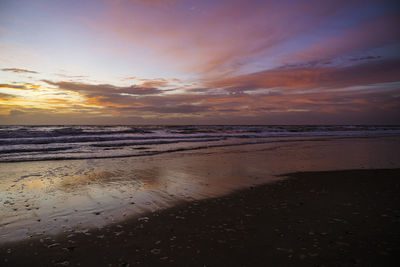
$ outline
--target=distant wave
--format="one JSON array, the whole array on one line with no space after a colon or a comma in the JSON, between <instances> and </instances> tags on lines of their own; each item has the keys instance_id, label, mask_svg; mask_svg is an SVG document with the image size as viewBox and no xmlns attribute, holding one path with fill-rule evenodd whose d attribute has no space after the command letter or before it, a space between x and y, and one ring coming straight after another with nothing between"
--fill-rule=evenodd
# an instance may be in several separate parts
<instances>
[{"instance_id":1,"label":"distant wave","mask_svg":"<svg viewBox=\"0 0 400 267\"><path fill-rule=\"evenodd\" d=\"M19 153L38 152L46 152L55 151L59 151L71 149L74 147L47 147L45 148L23 148L17 149L19 148L13 149L0 149L0 153L4 154Z\"/></svg>"},{"instance_id":2,"label":"distant wave","mask_svg":"<svg viewBox=\"0 0 400 267\"><path fill-rule=\"evenodd\" d=\"M0 126L0 162L32 161L45 160L107 158L149 155L179 151L226 146L273 142L301 141L297 137L313 137L320 138L325 136L336 137L375 136L392 134L400 135L400 126L363 126L359 125L341 126L313 126L304 125L300 126L67 126ZM275 138L287 138L279 140L272 140Z\"/></svg>"}]
</instances>

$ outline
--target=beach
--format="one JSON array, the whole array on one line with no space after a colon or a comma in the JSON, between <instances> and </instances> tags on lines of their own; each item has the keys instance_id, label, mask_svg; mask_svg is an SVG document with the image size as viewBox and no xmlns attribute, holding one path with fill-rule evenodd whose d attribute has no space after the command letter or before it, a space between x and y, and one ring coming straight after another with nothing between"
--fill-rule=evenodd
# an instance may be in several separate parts
<instances>
[{"instance_id":1,"label":"beach","mask_svg":"<svg viewBox=\"0 0 400 267\"><path fill-rule=\"evenodd\" d=\"M1 163L1 198L0 257L4 266L23 266L29 264L45 266L147 266L159 265L186 266L262 266L308 265L339 266L353 265L366 266L387 266L394 262L394 255L398 252L399 234L398 180L400 164L400 140L397 135L378 136L348 136L288 138L275 142L209 147L134 157L96 159L8 162Z\"/></svg>"},{"instance_id":2,"label":"beach","mask_svg":"<svg viewBox=\"0 0 400 267\"><path fill-rule=\"evenodd\" d=\"M102 1L0 0L0 267L24 266L125 266L186 266L190 267L283 266L400 266L400 123L400 6L399 1L229 0L182 1L172 0L110 0Z\"/></svg>"},{"instance_id":3,"label":"beach","mask_svg":"<svg viewBox=\"0 0 400 267\"><path fill-rule=\"evenodd\" d=\"M397 266L400 240L400 192L399 168L390 170L357 170L322 172L308 172L289 174L288 179L239 191L223 197L183 203L175 207L151 213L102 228L74 234L64 234L48 237L42 237L4 245L0 249L0 257L3 261L1 266Z\"/></svg>"}]
</instances>

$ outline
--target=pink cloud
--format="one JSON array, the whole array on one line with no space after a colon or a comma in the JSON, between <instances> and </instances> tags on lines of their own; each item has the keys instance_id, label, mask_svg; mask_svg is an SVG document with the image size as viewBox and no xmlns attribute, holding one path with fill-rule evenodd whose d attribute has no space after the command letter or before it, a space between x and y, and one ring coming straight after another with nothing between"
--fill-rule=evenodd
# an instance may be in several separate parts
<instances>
[{"instance_id":1,"label":"pink cloud","mask_svg":"<svg viewBox=\"0 0 400 267\"><path fill-rule=\"evenodd\" d=\"M194 10L190 8L192 6L180 1L162 9L154 8L156 1L150 5L144 4L140 1L118 1L111 4L110 9L106 11L102 21L106 23L91 22L100 31L105 31L114 38L130 43L133 47L138 46L144 47L152 55L150 60L158 61L163 60L172 66L203 75L220 75L237 71L238 67L245 63L252 58L270 53L280 44L315 28L323 21L334 15L347 6L351 5L354 1L339 2L335 1L329 1L322 4L318 1L295 2L291 1L278 2L274 1L253 2L235 1L214 1L211 5L201 4Z\"/></svg>"},{"instance_id":2,"label":"pink cloud","mask_svg":"<svg viewBox=\"0 0 400 267\"><path fill-rule=\"evenodd\" d=\"M227 88L232 91L244 91L261 89L266 88L273 88L297 90L308 90L322 88L342 88L372 84L398 81L400 76L400 60L379 60L363 63L358 65L344 66L345 67L336 66L316 67L318 68L307 67L279 68L243 75L234 76L217 80L210 80L206 83L208 87L218 87Z\"/></svg>"}]
</instances>

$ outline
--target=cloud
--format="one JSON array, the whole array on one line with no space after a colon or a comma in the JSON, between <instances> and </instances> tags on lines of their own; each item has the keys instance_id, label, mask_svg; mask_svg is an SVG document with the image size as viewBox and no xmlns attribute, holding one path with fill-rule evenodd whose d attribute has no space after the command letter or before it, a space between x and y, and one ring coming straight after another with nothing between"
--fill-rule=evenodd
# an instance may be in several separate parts
<instances>
[{"instance_id":1,"label":"cloud","mask_svg":"<svg viewBox=\"0 0 400 267\"><path fill-rule=\"evenodd\" d=\"M24 85L8 84L0 84L0 88L7 88L21 90L32 90L32 88L27 86L28 85Z\"/></svg>"},{"instance_id":2,"label":"cloud","mask_svg":"<svg viewBox=\"0 0 400 267\"><path fill-rule=\"evenodd\" d=\"M10 98L15 98L15 96L10 94L2 93L0 93L0 101L3 100L12 99Z\"/></svg>"},{"instance_id":3,"label":"cloud","mask_svg":"<svg viewBox=\"0 0 400 267\"><path fill-rule=\"evenodd\" d=\"M54 82L47 80L42 80L49 84L54 85L61 89L69 90L84 93L91 96L95 96L99 95L101 96L117 94L147 95L158 94L163 93L163 90L157 88L151 86L158 83L144 83L141 85L134 85L126 87L120 87L108 84L101 84L97 85L82 83L63 81L58 82Z\"/></svg>"},{"instance_id":4,"label":"cloud","mask_svg":"<svg viewBox=\"0 0 400 267\"><path fill-rule=\"evenodd\" d=\"M381 84L370 88L362 88L358 90L315 92L308 92L298 93L294 91L290 91L280 94L268 94L254 95L246 94L234 95L228 94L210 95L204 94L200 95L192 94L188 94L161 96L147 96L136 100L141 104L136 107L109 107L124 116L134 115L138 116L144 116L158 114L164 117L172 113L189 115L198 114L209 118L221 116L225 116L228 121L233 121L235 117L248 116L262 116L270 113L301 112L319 112L322 114L335 114L342 116L347 112L364 113L369 110L385 110L389 113L400 109L400 99L396 95L396 86L390 89L390 85Z\"/></svg>"},{"instance_id":5,"label":"cloud","mask_svg":"<svg viewBox=\"0 0 400 267\"><path fill-rule=\"evenodd\" d=\"M141 97L162 95L166 92L174 89L170 89L162 88L168 85L168 81L163 79L157 79L155 80L146 80L141 83L143 84L127 86L117 86L109 84L90 84L77 82L61 81L55 82L47 80L42 81L54 86L55 86L59 89L76 92L84 96L87 100L88 104L98 106L102 106L129 107L127 106L140 107L144 105L136 101L137 97Z\"/></svg>"},{"instance_id":6,"label":"cloud","mask_svg":"<svg viewBox=\"0 0 400 267\"><path fill-rule=\"evenodd\" d=\"M196 3L196 9L191 9L192 5L180 1L172 5L166 5L162 11L158 8L152 8L161 1L152 1L151 6L141 1L112 1L102 20L88 22L94 28L103 33L107 33L114 39L122 41L128 44L150 50L153 60L165 60L172 67L182 68L203 75L219 75L236 71L258 57L274 56L275 51L281 45L316 29L322 24L348 7L353 5L355 1L325 1L323 5L316 1L244 1L234 0L226 1L222 0ZM300 14L308 14L304 18Z\"/></svg>"},{"instance_id":7,"label":"cloud","mask_svg":"<svg viewBox=\"0 0 400 267\"><path fill-rule=\"evenodd\" d=\"M274 88L295 90L308 90L326 88L344 88L352 86L359 86L378 83L394 82L399 81L400 73L400 60L390 60L368 61L357 65L343 66L309 67L300 65L296 65L290 68L279 68L243 75L235 76L218 80L212 80L207 82L207 87L213 87L226 88L227 91L236 92Z\"/></svg>"},{"instance_id":8,"label":"cloud","mask_svg":"<svg viewBox=\"0 0 400 267\"><path fill-rule=\"evenodd\" d=\"M171 114L176 114L210 116L221 116L225 114L229 119L238 116L259 116L270 113L295 112L320 112L326 114L343 114L347 112L365 112L372 109L377 110L395 110L400 108L399 98L395 94L399 87L397 83L400 72L400 60L379 59L373 60L359 60L356 65L340 66L333 66L326 64L324 68L319 65L299 65L282 67L244 75L239 75L205 82L203 87L192 90L188 90L183 93L163 94L163 90L154 86L162 87L168 84L165 79L158 79L154 81L142 81L141 85L122 87L106 84L98 85L63 81L59 82L45 81L61 89L74 91L84 95L90 105L103 107L101 113L106 114L114 113L124 117L129 116L158 116L167 117Z\"/></svg>"},{"instance_id":9,"label":"cloud","mask_svg":"<svg viewBox=\"0 0 400 267\"><path fill-rule=\"evenodd\" d=\"M354 61L367 60L371 60L383 58L380 56L366 56L364 57L352 58L349 60Z\"/></svg>"},{"instance_id":10,"label":"cloud","mask_svg":"<svg viewBox=\"0 0 400 267\"><path fill-rule=\"evenodd\" d=\"M396 84L380 84L352 90L327 91L323 92L315 91L308 91L300 93L293 91L288 91L279 95L252 95L248 94L232 95L227 94L211 95L181 94L158 96L160 95L133 97L126 101L122 98L114 98L114 105L106 106L101 102L103 108L90 107L77 105L63 114L54 109L41 109L29 110L21 106L14 105L11 109L27 112L24 116L15 116L11 118L1 117L1 123L14 124L18 122L22 124L41 123L55 123L59 122L77 124L115 123L162 124L179 124L183 123L190 124L240 124L269 123L282 124L282 122L290 124L303 123L399 123L400 105L400 97L398 93L399 83Z\"/></svg>"},{"instance_id":11,"label":"cloud","mask_svg":"<svg viewBox=\"0 0 400 267\"><path fill-rule=\"evenodd\" d=\"M186 104L165 105L165 103L161 105L145 105L141 107L123 107L114 109L124 114L132 112L136 114L160 114L158 115L167 114L184 114L189 115L200 114L211 110L212 107L208 105Z\"/></svg>"},{"instance_id":12,"label":"cloud","mask_svg":"<svg viewBox=\"0 0 400 267\"><path fill-rule=\"evenodd\" d=\"M210 110L210 106L204 105L177 105L175 106L165 106L161 107L157 106L152 106L140 108L137 110L149 111L159 113L175 113L192 114L201 113Z\"/></svg>"},{"instance_id":13,"label":"cloud","mask_svg":"<svg viewBox=\"0 0 400 267\"><path fill-rule=\"evenodd\" d=\"M174 5L181 0L127 0L134 3L140 3L140 4L152 7L160 8L170 7Z\"/></svg>"},{"instance_id":14,"label":"cloud","mask_svg":"<svg viewBox=\"0 0 400 267\"><path fill-rule=\"evenodd\" d=\"M83 75L72 75L61 73L56 73L55 75L65 78L76 79L82 79L86 78L86 79L90 77Z\"/></svg>"},{"instance_id":15,"label":"cloud","mask_svg":"<svg viewBox=\"0 0 400 267\"><path fill-rule=\"evenodd\" d=\"M18 73L27 73L36 74L39 72L24 69L18 68L3 68L2 71L6 71Z\"/></svg>"},{"instance_id":16,"label":"cloud","mask_svg":"<svg viewBox=\"0 0 400 267\"><path fill-rule=\"evenodd\" d=\"M28 118L34 114L53 122L79 120L91 123L93 118L102 117L98 121L129 122L130 117L135 122L153 122L160 121L195 123L224 123L287 122L310 123L323 121L324 116L330 121L345 122L351 116L368 120L374 114L384 115L392 118L399 114L400 60L394 48L398 48L400 38L398 9L389 10L387 1L366 1L356 0L342 1L330 0L321 2L316 0L294 1L281 0L250 1L232 0L197 1L195 9L192 1L130 0L112 0L96 5L95 12L82 12L84 19L70 25L81 29L69 40L78 40L79 47L66 41L64 46L57 46L62 53L70 48L71 56L83 55L83 61L74 62L76 69L74 73L80 74L78 69L87 68L84 73L102 74L110 81L94 84L94 78L85 76L52 73L43 80L47 85L35 90L32 84L0 84L0 88L33 89L29 92L2 89L5 93L14 92L18 97L0 93L0 114L18 114L18 111L29 113L14 119ZM130 70L140 70L141 75L181 75L186 80L193 79L191 84L175 79L143 79L136 77L120 78L129 75ZM27 69L7 68L1 70L19 73L38 73ZM60 57L55 53L51 55L51 62L66 63L64 54ZM23 107L40 108L32 113ZM68 36L61 29L57 37ZM109 62L98 67L92 63ZM7 66L19 66L13 63ZM100 55L98 51L106 52Z\"/></svg>"}]
</instances>

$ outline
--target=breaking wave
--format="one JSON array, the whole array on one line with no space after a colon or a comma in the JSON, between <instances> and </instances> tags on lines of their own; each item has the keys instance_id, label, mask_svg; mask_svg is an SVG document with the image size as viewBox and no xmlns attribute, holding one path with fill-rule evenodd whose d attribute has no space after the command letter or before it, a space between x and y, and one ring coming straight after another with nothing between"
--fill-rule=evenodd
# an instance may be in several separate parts
<instances>
[{"instance_id":1,"label":"breaking wave","mask_svg":"<svg viewBox=\"0 0 400 267\"><path fill-rule=\"evenodd\" d=\"M396 135L400 134L400 126L363 126L357 125L337 126L315 126L304 125L300 126L0 126L0 162L75 159L104 158L150 155L169 152L214 147L273 142L302 141L298 137L317 140L323 137L367 137L392 134Z\"/></svg>"}]
</instances>

